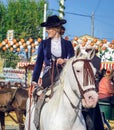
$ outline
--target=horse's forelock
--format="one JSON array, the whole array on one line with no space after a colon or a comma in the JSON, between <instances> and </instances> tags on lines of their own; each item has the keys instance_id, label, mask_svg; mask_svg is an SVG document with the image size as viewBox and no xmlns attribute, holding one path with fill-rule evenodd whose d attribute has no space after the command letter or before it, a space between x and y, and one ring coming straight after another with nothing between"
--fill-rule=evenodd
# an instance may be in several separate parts
<instances>
[{"instance_id":1,"label":"horse's forelock","mask_svg":"<svg viewBox=\"0 0 114 130\"><path fill-rule=\"evenodd\" d=\"M93 69L91 65L88 61L85 61L84 64L84 71L83 69L84 72L83 77L84 83L83 81L83 86L88 86L90 84L95 84L94 75L94 73L92 69Z\"/></svg>"},{"instance_id":2,"label":"horse's forelock","mask_svg":"<svg viewBox=\"0 0 114 130\"><path fill-rule=\"evenodd\" d=\"M69 67L72 67L71 64L73 60L73 58L72 58L70 59L66 62L66 63L60 76L61 81L63 81L65 76L66 76L66 73L69 69Z\"/></svg>"}]
</instances>

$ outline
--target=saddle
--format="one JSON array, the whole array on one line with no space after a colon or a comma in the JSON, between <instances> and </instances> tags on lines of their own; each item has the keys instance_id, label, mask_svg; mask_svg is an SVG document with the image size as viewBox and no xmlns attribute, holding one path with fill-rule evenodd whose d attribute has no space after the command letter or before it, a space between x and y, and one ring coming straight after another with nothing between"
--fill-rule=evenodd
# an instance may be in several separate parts
<instances>
[{"instance_id":1,"label":"saddle","mask_svg":"<svg viewBox=\"0 0 114 130\"><path fill-rule=\"evenodd\" d=\"M45 96L45 102L48 102L51 96L51 89L49 88L45 88L45 89L42 87L38 87L37 89L36 87L33 93L33 97L35 102L38 102L36 101L40 98L42 98L42 96Z\"/></svg>"},{"instance_id":2,"label":"saddle","mask_svg":"<svg viewBox=\"0 0 114 130\"><path fill-rule=\"evenodd\" d=\"M40 116L43 105L47 102L48 102L51 96L51 90L52 89L48 88L43 89L43 87L39 87L35 89L33 93L33 96L35 104L35 108L34 119L34 123L36 128L39 129L40 120Z\"/></svg>"}]
</instances>

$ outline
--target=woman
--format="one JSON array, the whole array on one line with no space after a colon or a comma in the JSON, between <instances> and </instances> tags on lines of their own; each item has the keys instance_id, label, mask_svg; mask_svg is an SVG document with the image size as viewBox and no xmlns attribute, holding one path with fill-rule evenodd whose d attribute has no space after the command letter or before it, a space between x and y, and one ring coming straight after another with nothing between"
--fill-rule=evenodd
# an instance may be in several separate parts
<instances>
[{"instance_id":1,"label":"woman","mask_svg":"<svg viewBox=\"0 0 114 130\"><path fill-rule=\"evenodd\" d=\"M48 17L46 22L42 23L41 22L41 27L46 27L46 30L48 34L48 39L42 41L40 45L39 44L38 54L35 67L34 70L32 79L32 83L38 84L38 80L43 66L43 64L45 64L43 77L42 78L42 85L44 88L48 87L54 82L58 79L57 76L57 70L58 68L60 73L62 69L62 67L67 60L68 59L74 56L74 50L71 42L66 40L61 37L61 29L62 25L66 23L66 20L62 19L55 15ZM54 75L54 80L52 81L50 76L49 73L50 67L51 69L53 65L54 67L54 72L53 77ZM51 71L52 73L52 70Z\"/></svg>"},{"instance_id":2,"label":"woman","mask_svg":"<svg viewBox=\"0 0 114 130\"><path fill-rule=\"evenodd\" d=\"M105 75L101 80L99 84L99 100L102 101L106 102L110 102L110 97L112 97L114 93L114 89L113 85L111 81L111 77L112 78L110 70L107 70Z\"/></svg>"},{"instance_id":3,"label":"woman","mask_svg":"<svg viewBox=\"0 0 114 130\"><path fill-rule=\"evenodd\" d=\"M113 97L114 93L114 86L112 80L111 82L112 76L112 74L113 70L112 72L109 70L107 70L105 75L101 80L99 84L99 101L108 102L110 103L111 101L111 99L113 99L112 102L114 99L114 95Z\"/></svg>"}]
</instances>

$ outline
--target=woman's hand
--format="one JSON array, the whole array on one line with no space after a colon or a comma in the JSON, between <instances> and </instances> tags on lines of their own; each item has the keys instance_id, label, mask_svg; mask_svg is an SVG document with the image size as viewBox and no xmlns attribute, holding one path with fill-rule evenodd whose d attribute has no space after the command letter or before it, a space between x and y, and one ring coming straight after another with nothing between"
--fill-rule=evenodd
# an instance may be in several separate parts
<instances>
[{"instance_id":1,"label":"woman's hand","mask_svg":"<svg viewBox=\"0 0 114 130\"><path fill-rule=\"evenodd\" d=\"M59 63L61 65L65 63L66 63L66 59L58 58L56 62L57 66Z\"/></svg>"},{"instance_id":2,"label":"woman's hand","mask_svg":"<svg viewBox=\"0 0 114 130\"><path fill-rule=\"evenodd\" d=\"M38 83L39 86L42 86L42 78L39 78Z\"/></svg>"}]
</instances>

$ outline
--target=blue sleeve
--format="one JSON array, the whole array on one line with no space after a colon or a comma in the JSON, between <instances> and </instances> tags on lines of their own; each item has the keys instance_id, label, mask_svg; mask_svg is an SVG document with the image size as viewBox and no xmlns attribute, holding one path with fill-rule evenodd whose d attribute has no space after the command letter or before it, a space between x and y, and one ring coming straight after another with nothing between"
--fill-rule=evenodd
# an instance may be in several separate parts
<instances>
[{"instance_id":1,"label":"blue sleeve","mask_svg":"<svg viewBox=\"0 0 114 130\"><path fill-rule=\"evenodd\" d=\"M38 82L38 79L40 75L40 71L41 72L44 59L43 46L43 42L41 42L38 49L38 53L35 66L34 69L32 77L32 81Z\"/></svg>"}]
</instances>

